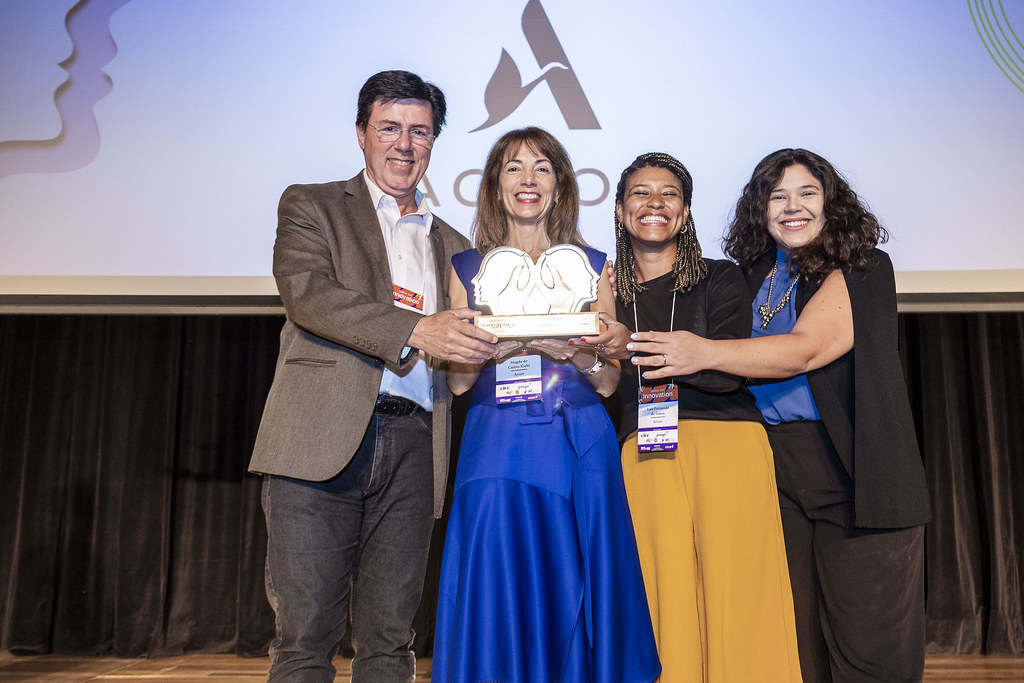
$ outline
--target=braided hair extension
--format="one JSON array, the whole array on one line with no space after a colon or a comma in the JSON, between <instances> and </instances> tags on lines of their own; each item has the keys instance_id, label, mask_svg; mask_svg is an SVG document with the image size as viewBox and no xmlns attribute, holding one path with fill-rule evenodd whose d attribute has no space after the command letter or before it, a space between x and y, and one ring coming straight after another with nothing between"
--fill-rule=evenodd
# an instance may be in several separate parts
<instances>
[{"instance_id":1,"label":"braided hair extension","mask_svg":"<svg viewBox=\"0 0 1024 683\"><path fill-rule=\"evenodd\" d=\"M690 211L686 222L677 236L676 255L672 269L674 276L673 290L683 293L688 291L707 276L707 265L703 259L700 245L696 235L692 211ZM652 167L666 169L680 180L683 192L683 202L688 209L691 205L693 184L692 177L684 165L670 154L652 152L639 155L622 173L616 191L616 208L622 206L626 185L633 174L642 169ZM635 298L636 293L645 289L636 279L634 254L628 233L616 215L614 219L615 227L616 257L614 268L618 297L623 303L630 304Z\"/></svg>"}]
</instances>

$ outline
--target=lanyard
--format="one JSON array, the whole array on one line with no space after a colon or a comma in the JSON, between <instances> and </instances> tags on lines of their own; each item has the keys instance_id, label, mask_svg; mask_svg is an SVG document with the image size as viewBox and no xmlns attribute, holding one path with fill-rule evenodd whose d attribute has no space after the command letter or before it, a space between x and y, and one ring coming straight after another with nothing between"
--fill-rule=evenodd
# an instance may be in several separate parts
<instances>
[{"instance_id":1,"label":"lanyard","mask_svg":"<svg viewBox=\"0 0 1024 683\"><path fill-rule=\"evenodd\" d=\"M673 290L672 303L670 317L670 324L669 333L674 332L674 318L677 292ZM634 296L633 306L634 320L634 329L639 332L639 328L637 310L636 301ZM642 372L638 371L637 373L638 385L638 391L642 386ZM670 381L667 386L672 386L673 383Z\"/></svg>"},{"instance_id":2,"label":"lanyard","mask_svg":"<svg viewBox=\"0 0 1024 683\"><path fill-rule=\"evenodd\" d=\"M638 387L637 396L638 405L637 424L637 449L639 454L673 451L678 450L678 391L671 379L667 385L645 388L642 383L642 373L637 372ZM677 293L673 291L672 305L669 332L674 331L674 321L676 297ZM639 328L637 308L634 300L634 325Z\"/></svg>"}]
</instances>

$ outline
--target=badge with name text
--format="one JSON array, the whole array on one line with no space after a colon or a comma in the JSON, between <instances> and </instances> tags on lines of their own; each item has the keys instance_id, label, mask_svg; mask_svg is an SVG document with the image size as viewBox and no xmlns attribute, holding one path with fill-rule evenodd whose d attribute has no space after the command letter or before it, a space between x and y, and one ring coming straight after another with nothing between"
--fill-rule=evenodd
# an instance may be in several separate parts
<instances>
[{"instance_id":1,"label":"badge with name text","mask_svg":"<svg viewBox=\"0 0 1024 683\"><path fill-rule=\"evenodd\" d=\"M420 312L424 312L424 299L422 295L393 283L393 298L396 303Z\"/></svg>"},{"instance_id":2,"label":"badge with name text","mask_svg":"<svg viewBox=\"0 0 1024 683\"><path fill-rule=\"evenodd\" d=\"M513 356L500 362L496 366L496 404L505 404L541 400L542 396L541 365L541 359L539 355L529 355Z\"/></svg>"},{"instance_id":3,"label":"badge with name text","mask_svg":"<svg viewBox=\"0 0 1024 683\"><path fill-rule=\"evenodd\" d=\"M650 387L640 387L638 394L639 403L637 444L639 452L674 451L678 446L678 388L673 384Z\"/></svg>"}]
</instances>

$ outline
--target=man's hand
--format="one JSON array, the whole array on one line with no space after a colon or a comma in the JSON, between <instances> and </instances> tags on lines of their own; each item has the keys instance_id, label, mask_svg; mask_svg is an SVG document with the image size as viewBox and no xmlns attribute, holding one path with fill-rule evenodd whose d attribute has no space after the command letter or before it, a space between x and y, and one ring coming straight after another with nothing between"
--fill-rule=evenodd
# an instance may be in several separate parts
<instances>
[{"instance_id":1,"label":"man's hand","mask_svg":"<svg viewBox=\"0 0 1024 683\"><path fill-rule=\"evenodd\" d=\"M476 364L485 362L496 355L498 351L496 336L477 327L470 322L480 312L464 307L440 312L422 318L416 325L406 345L422 350L435 358L442 360Z\"/></svg>"}]
</instances>

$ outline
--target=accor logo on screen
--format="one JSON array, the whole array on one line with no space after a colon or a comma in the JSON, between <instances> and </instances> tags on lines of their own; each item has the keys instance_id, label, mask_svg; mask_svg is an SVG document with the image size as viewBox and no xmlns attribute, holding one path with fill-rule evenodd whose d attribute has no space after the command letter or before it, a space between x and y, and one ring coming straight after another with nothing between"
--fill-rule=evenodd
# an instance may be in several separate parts
<instances>
[{"instance_id":1,"label":"accor logo on screen","mask_svg":"<svg viewBox=\"0 0 1024 683\"><path fill-rule=\"evenodd\" d=\"M522 104L538 84L545 81L568 128L572 130L597 129L601 127L550 21L539 0L528 0L522 15L522 29L542 74L524 86L518 65L506 49L502 48L498 64L484 91L484 101L488 116L485 122L468 132L473 133L489 128L506 119ZM600 204L607 198L610 186L607 176L597 168L581 168L576 171L577 178L593 174L601 183L601 190L595 198L581 198L581 204L587 206ZM466 206L475 206L475 200L462 192L461 185L468 177L482 175L482 169L469 169L458 175L453 188L457 201ZM437 205L436 196L425 177L426 196Z\"/></svg>"}]
</instances>

